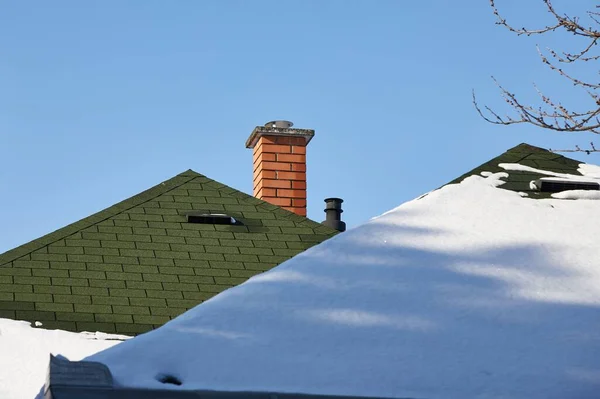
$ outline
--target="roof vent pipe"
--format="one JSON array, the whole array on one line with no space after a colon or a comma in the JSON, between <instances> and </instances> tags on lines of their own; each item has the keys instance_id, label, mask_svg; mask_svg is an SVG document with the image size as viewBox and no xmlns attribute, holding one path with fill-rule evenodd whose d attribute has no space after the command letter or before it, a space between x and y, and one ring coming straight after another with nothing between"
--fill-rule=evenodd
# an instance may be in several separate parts
<instances>
[{"instance_id":1,"label":"roof vent pipe","mask_svg":"<svg viewBox=\"0 0 600 399\"><path fill-rule=\"evenodd\" d=\"M324 210L326 214L326 220L322 222L322 224L329 227L342 232L346 231L346 226L345 222L341 221L341 213L343 212L341 204L343 203L343 199L339 198L326 198L325 201L326 205Z\"/></svg>"}]
</instances>

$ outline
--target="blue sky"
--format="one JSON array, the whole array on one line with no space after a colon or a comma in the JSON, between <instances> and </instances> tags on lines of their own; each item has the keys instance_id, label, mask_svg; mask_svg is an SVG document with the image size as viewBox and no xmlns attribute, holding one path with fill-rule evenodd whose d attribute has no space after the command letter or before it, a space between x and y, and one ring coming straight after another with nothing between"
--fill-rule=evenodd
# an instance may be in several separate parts
<instances>
[{"instance_id":1,"label":"blue sky","mask_svg":"<svg viewBox=\"0 0 600 399\"><path fill-rule=\"evenodd\" d=\"M540 38L518 38L496 25L487 1L310 1L74 1L3 2L0 18L0 253L123 200L189 168L247 193L252 193L252 153L243 144L254 127L274 119L288 119L298 127L316 129L316 135L308 148L308 216L320 222L324 218L323 199L330 196L344 197L344 217L350 228L449 181L520 142L555 148L587 143L594 137L551 133L526 126L502 127L487 124L477 115L471 103L472 88L489 105L503 105L490 78L492 74L526 99L534 99L533 82L561 97L571 94L538 61L534 43L547 44ZM500 7L518 23L547 21L541 1L498 0ZM550 42L557 46L570 43L560 36ZM578 157L595 163L594 156Z\"/></svg>"}]
</instances>

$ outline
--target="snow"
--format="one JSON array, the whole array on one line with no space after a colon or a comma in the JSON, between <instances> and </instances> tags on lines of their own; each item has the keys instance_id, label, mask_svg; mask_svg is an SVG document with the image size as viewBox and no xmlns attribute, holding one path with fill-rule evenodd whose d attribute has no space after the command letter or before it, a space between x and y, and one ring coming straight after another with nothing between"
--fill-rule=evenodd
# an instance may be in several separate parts
<instances>
[{"instance_id":1,"label":"snow","mask_svg":"<svg viewBox=\"0 0 600 399\"><path fill-rule=\"evenodd\" d=\"M506 173L489 173L446 186L405 204L310 249L279 266L209 300L158 329L88 357L108 365L118 385L131 387L265 391L390 397L512 399L597 398L600 387L600 246L598 242L600 208L595 201L534 200L499 188ZM160 383L162 377L171 375L183 382L181 386ZM506 170L525 170L520 165L504 164ZM600 169L589 168L585 171L600 174Z\"/></svg>"},{"instance_id":2,"label":"snow","mask_svg":"<svg viewBox=\"0 0 600 399\"><path fill-rule=\"evenodd\" d=\"M46 330L42 328L34 328L28 322L5 319L0 319L0 387L0 399L14 399L33 398L39 392L45 381L49 362L50 353L63 355L72 360L78 360L114 345L130 337L97 333L74 333L57 330ZM36 325L42 324L36 321Z\"/></svg>"},{"instance_id":3,"label":"snow","mask_svg":"<svg viewBox=\"0 0 600 399\"><path fill-rule=\"evenodd\" d=\"M562 199L569 199L596 200L600 200L600 191L582 190L567 190L562 192L554 193L551 195L553 198Z\"/></svg>"}]
</instances>

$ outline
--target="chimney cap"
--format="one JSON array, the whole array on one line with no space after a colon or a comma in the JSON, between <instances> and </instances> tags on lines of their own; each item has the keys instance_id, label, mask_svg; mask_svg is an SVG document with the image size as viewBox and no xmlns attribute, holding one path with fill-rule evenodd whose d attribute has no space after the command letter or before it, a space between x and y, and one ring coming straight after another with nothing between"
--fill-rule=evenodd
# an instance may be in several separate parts
<instances>
[{"instance_id":1,"label":"chimney cap","mask_svg":"<svg viewBox=\"0 0 600 399\"><path fill-rule=\"evenodd\" d=\"M250 135L246 142L246 148L254 148L261 136L271 136L294 137L301 137L305 139L305 145L307 145L314 136L314 130L310 129L304 129L292 128L293 124L292 122L283 120L275 120L267 123L263 126L256 126Z\"/></svg>"},{"instance_id":2,"label":"chimney cap","mask_svg":"<svg viewBox=\"0 0 600 399\"><path fill-rule=\"evenodd\" d=\"M293 122L285 120L273 120L275 121L270 121L265 124L264 126L270 128L290 128L294 125Z\"/></svg>"}]
</instances>

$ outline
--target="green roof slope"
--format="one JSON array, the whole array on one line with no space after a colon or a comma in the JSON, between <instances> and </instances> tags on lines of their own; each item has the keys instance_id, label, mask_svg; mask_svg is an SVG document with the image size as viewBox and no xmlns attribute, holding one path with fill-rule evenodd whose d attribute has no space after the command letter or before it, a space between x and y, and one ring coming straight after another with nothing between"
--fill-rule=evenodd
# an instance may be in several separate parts
<instances>
[{"instance_id":1,"label":"green roof slope","mask_svg":"<svg viewBox=\"0 0 600 399\"><path fill-rule=\"evenodd\" d=\"M57 328L73 331L97 331L134 334L153 329L222 291L275 266L310 247L335 235L335 230L250 196L189 170L148 190L82 220L0 255L0 317L30 321L41 321L44 328ZM202 210L227 214L240 221L241 225L187 224L186 212Z\"/></svg>"},{"instance_id":2,"label":"green roof slope","mask_svg":"<svg viewBox=\"0 0 600 399\"><path fill-rule=\"evenodd\" d=\"M538 173L519 171L508 171L497 166L502 163L514 163L556 173L563 173L577 175L581 175L577 168L584 162L574 160L538 147L533 146L525 143L521 143L495 158L483 164L452 181L449 184L461 182L464 178L473 175L479 175L483 172L506 172L510 175L502 180L507 182L499 187L508 190L527 193L529 198L547 198L551 194L538 192L531 189L529 183L533 180L546 176Z\"/></svg>"}]
</instances>

